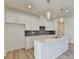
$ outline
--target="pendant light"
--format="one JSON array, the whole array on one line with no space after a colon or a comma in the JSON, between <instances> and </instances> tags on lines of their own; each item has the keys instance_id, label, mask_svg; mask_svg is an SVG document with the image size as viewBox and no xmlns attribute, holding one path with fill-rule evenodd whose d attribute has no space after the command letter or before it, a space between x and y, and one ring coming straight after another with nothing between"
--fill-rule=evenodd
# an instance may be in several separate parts
<instances>
[{"instance_id":1,"label":"pendant light","mask_svg":"<svg viewBox=\"0 0 79 59\"><path fill-rule=\"evenodd\" d=\"M62 16L60 18L60 23L64 23L64 20ZM61 9L59 10L62 12L65 10Z\"/></svg>"},{"instance_id":2,"label":"pendant light","mask_svg":"<svg viewBox=\"0 0 79 59\"><path fill-rule=\"evenodd\" d=\"M60 23L64 23L64 20L61 16L60 21Z\"/></svg>"},{"instance_id":3,"label":"pendant light","mask_svg":"<svg viewBox=\"0 0 79 59\"><path fill-rule=\"evenodd\" d=\"M50 0L47 0L48 6L48 10L46 14L48 20L51 19L51 14L49 10L49 4Z\"/></svg>"}]
</instances>

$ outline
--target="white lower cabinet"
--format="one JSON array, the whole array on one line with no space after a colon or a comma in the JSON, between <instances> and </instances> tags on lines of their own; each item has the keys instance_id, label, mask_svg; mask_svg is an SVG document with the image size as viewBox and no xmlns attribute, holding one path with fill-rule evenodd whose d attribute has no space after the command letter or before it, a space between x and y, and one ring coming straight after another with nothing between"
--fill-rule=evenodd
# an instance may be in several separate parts
<instances>
[{"instance_id":1,"label":"white lower cabinet","mask_svg":"<svg viewBox=\"0 0 79 59\"><path fill-rule=\"evenodd\" d=\"M26 49L29 49L34 47L34 40L35 38L31 36L27 36L29 37L26 37Z\"/></svg>"},{"instance_id":2,"label":"white lower cabinet","mask_svg":"<svg viewBox=\"0 0 79 59\"><path fill-rule=\"evenodd\" d=\"M38 40L44 38L55 37L52 35L40 35L38 36L26 36L26 47L24 48L29 49L34 48L34 40Z\"/></svg>"},{"instance_id":3,"label":"white lower cabinet","mask_svg":"<svg viewBox=\"0 0 79 59\"><path fill-rule=\"evenodd\" d=\"M34 40L38 40L38 39L43 37L41 36L26 36L26 47L24 48L29 49L34 48Z\"/></svg>"}]
</instances>

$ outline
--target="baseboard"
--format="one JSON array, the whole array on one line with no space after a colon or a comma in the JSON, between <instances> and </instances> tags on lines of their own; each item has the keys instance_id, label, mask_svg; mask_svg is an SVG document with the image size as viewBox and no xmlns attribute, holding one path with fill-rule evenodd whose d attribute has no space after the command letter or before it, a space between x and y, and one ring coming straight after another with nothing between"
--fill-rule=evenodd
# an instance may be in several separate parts
<instances>
[{"instance_id":1,"label":"baseboard","mask_svg":"<svg viewBox=\"0 0 79 59\"><path fill-rule=\"evenodd\" d=\"M74 43L69 43L69 48L74 48Z\"/></svg>"},{"instance_id":2,"label":"baseboard","mask_svg":"<svg viewBox=\"0 0 79 59\"><path fill-rule=\"evenodd\" d=\"M69 45L74 45L74 43L69 43Z\"/></svg>"},{"instance_id":3,"label":"baseboard","mask_svg":"<svg viewBox=\"0 0 79 59\"><path fill-rule=\"evenodd\" d=\"M35 48L24 48L27 50L29 50L30 49L30 50Z\"/></svg>"},{"instance_id":4,"label":"baseboard","mask_svg":"<svg viewBox=\"0 0 79 59\"><path fill-rule=\"evenodd\" d=\"M6 56L4 56L4 59L6 59Z\"/></svg>"},{"instance_id":5,"label":"baseboard","mask_svg":"<svg viewBox=\"0 0 79 59\"><path fill-rule=\"evenodd\" d=\"M18 48L20 49L11 50L7 51L7 53L13 51L15 51L24 49L26 48Z\"/></svg>"}]
</instances>

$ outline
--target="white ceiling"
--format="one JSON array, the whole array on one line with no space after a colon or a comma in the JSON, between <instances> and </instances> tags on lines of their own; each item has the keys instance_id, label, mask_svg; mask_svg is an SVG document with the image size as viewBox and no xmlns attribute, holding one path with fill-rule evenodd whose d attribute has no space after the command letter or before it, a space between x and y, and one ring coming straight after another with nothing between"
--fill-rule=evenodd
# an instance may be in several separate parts
<instances>
[{"instance_id":1,"label":"white ceiling","mask_svg":"<svg viewBox=\"0 0 79 59\"><path fill-rule=\"evenodd\" d=\"M36 14L36 15L43 15L43 16L46 16L46 13L48 11L48 7L49 7L51 13L52 13L52 17L54 13L56 15L56 18L58 18L62 16L63 18L69 18L69 17L73 17L74 16L74 0L50 0L50 3L48 5L47 0L5 0L5 5L6 5L6 7L8 7L8 8L16 9L21 11L28 12L28 13ZM60 9L63 9L66 10L66 9L70 11L68 13L65 13L65 12L61 12ZM27 5L30 4L32 5L32 8L31 9L27 8ZM53 18L53 17L52 18Z\"/></svg>"}]
</instances>

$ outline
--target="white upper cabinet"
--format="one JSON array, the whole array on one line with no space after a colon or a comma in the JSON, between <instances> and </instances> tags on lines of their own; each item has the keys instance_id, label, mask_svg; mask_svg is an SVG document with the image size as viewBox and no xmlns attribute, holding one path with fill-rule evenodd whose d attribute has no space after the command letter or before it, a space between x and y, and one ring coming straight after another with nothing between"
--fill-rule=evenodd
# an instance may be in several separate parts
<instances>
[{"instance_id":1,"label":"white upper cabinet","mask_svg":"<svg viewBox=\"0 0 79 59\"><path fill-rule=\"evenodd\" d=\"M42 16L41 15L39 20L41 20L39 22L41 27L42 26L46 26L47 22L45 21L47 21L45 17Z\"/></svg>"},{"instance_id":2,"label":"white upper cabinet","mask_svg":"<svg viewBox=\"0 0 79 59\"><path fill-rule=\"evenodd\" d=\"M45 30L54 30L54 25L53 21L48 20L44 17L40 16L40 26L45 26L46 27Z\"/></svg>"},{"instance_id":3,"label":"white upper cabinet","mask_svg":"<svg viewBox=\"0 0 79 59\"><path fill-rule=\"evenodd\" d=\"M53 30L54 29L53 22L52 21L48 21L45 17L41 16L40 17L40 18L36 16L24 13L18 11L12 10L7 10L6 13L6 19L5 17L6 22L15 23L25 24L26 28L26 30L39 30L39 26L45 26L46 28L46 30Z\"/></svg>"},{"instance_id":4,"label":"white upper cabinet","mask_svg":"<svg viewBox=\"0 0 79 59\"><path fill-rule=\"evenodd\" d=\"M48 21L46 26L46 30L54 30L53 22L49 21Z\"/></svg>"},{"instance_id":5,"label":"white upper cabinet","mask_svg":"<svg viewBox=\"0 0 79 59\"><path fill-rule=\"evenodd\" d=\"M7 10L6 13L6 19L5 17L6 22L10 23L14 23L25 24L26 26L26 30L39 30L39 18L35 16L28 14L16 11L12 10Z\"/></svg>"},{"instance_id":6,"label":"white upper cabinet","mask_svg":"<svg viewBox=\"0 0 79 59\"><path fill-rule=\"evenodd\" d=\"M25 24L26 16L27 15L14 11L10 11L10 10L6 12L6 22L13 23L20 23Z\"/></svg>"},{"instance_id":7,"label":"white upper cabinet","mask_svg":"<svg viewBox=\"0 0 79 59\"><path fill-rule=\"evenodd\" d=\"M20 23L25 24L25 20L27 20L27 18L25 14L23 14L17 13L17 22Z\"/></svg>"},{"instance_id":8,"label":"white upper cabinet","mask_svg":"<svg viewBox=\"0 0 79 59\"><path fill-rule=\"evenodd\" d=\"M39 19L38 18L34 16L28 15L27 18L26 22L25 20L26 24L26 30L39 30Z\"/></svg>"},{"instance_id":9,"label":"white upper cabinet","mask_svg":"<svg viewBox=\"0 0 79 59\"><path fill-rule=\"evenodd\" d=\"M7 15L5 17L5 21L8 22L16 22L17 16L17 14L13 12L9 11L7 11L5 15Z\"/></svg>"},{"instance_id":10,"label":"white upper cabinet","mask_svg":"<svg viewBox=\"0 0 79 59\"><path fill-rule=\"evenodd\" d=\"M33 18L35 19L32 19L30 23L32 24L30 24L31 30L39 30L39 19L37 18Z\"/></svg>"}]
</instances>

